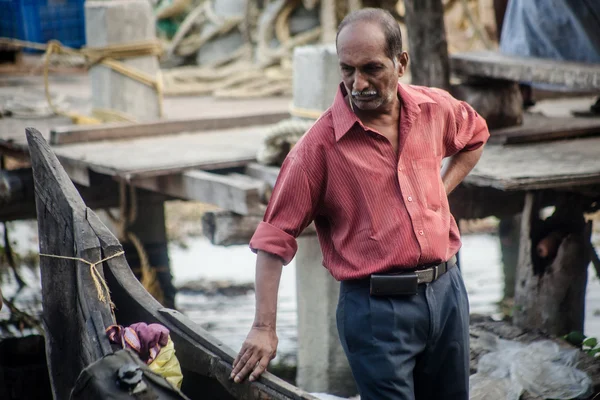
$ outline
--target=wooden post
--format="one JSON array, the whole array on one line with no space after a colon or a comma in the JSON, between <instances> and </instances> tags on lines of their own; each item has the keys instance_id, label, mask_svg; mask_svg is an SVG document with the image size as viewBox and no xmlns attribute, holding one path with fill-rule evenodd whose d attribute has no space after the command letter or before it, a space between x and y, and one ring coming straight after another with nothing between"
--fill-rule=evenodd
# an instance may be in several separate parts
<instances>
[{"instance_id":1,"label":"wooden post","mask_svg":"<svg viewBox=\"0 0 600 400\"><path fill-rule=\"evenodd\" d=\"M338 24L336 12L336 0L321 0L320 5L320 23L322 31L321 36L321 43L335 43L335 39L337 31L337 24Z\"/></svg>"},{"instance_id":2,"label":"wooden post","mask_svg":"<svg viewBox=\"0 0 600 400\"><path fill-rule=\"evenodd\" d=\"M546 220L540 220L542 193L527 193L522 217L520 250L515 299L514 324L524 329L533 330L539 329L553 335L559 336L574 331L583 332L585 309L585 297L587 281L587 269L591 259L588 249L591 235L591 223L586 223L583 217L583 210L577 198L564 198L557 204L555 213Z\"/></svg>"},{"instance_id":3,"label":"wooden post","mask_svg":"<svg viewBox=\"0 0 600 400\"><path fill-rule=\"evenodd\" d=\"M162 296L156 296L165 307L175 308L175 300L176 290L172 282L168 249L168 242L166 234L164 204L166 197L161 194L141 189L135 189L136 195L134 199L137 210L135 220L128 226L128 230L134 234L140 241L146 254L141 254L131 240L123 241L122 245L128 262L138 279L142 278L142 260L140 256L147 257L148 263L155 272Z\"/></svg>"},{"instance_id":4,"label":"wooden post","mask_svg":"<svg viewBox=\"0 0 600 400\"><path fill-rule=\"evenodd\" d=\"M501 218L499 225L499 235L504 277L504 285L503 300L508 301L514 299L515 294L516 276L519 254L520 233L521 221L521 213L513 216Z\"/></svg>"},{"instance_id":5,"label":"wooden post","mask_svg":"<svg viewBox=\"0 0 600 400\"><path fill-rule=\"evenodd\" d=\"M410 70L413 84L436 87L449 90L449 62L444 19L444 8L441 0L405 0L406 16L406 23L410 48Z\"/></svg>"}]
</instances>

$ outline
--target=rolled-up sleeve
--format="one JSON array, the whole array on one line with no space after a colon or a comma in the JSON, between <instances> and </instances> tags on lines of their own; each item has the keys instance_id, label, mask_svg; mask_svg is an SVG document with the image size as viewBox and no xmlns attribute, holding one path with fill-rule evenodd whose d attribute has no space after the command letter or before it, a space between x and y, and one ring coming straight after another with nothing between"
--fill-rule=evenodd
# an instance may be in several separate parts
<instances>
[{"instance_id":1,"label":"rolled-up sleeve","mask_svg":"<svg viewBox=\"0 0 600 400\"><path fill-rule=\"evenodd\" d=\"M486 121L468 104L464 101L460 101L449 96L452 109L451 116L452 123L448 124L448 128L445 135L445 144L446 152L445 156L449 156L462 151L470 151L475 150L485 144L490 136Z\"/></svg>"},{"instance_id":2,"label":"rolled-up sleeve","mask_svg":"<svg viewBox=\"0 0 600 400\"><path fill-rule=\"evenodd\" d=\"M267 208L263 221L259 225L250 242L250 248L255 252L261 250L280 257L285 265L289 264L297 252L297 243L296 239L313 220L319 197L318 191L315 183L311 181L300 160L292 156L288 156L284 162L281 169Z\"/></svg>"}]
</instances>

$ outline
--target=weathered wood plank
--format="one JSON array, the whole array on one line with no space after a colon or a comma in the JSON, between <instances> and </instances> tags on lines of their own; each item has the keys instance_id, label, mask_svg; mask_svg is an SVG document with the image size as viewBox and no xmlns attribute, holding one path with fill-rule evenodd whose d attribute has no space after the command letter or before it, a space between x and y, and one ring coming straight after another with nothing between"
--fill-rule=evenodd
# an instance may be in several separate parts
<instances>
[{"instance_id":1,"label":"weathered wood plank","mask_svg":"<svg viewBox=\"0 0 600 400\"><path fill-rule=\"evenodd\" d=\"M8 179L8 186L4 186L11 194L9 198L0 202L0 222L36 218L36 208L34 192L34 183L31 169L22 169L17 171L3 171L4 177ZM91 174L90 179L90 186L88 187L75 184L76 189L89 207L95 209L104 209L119 206L118 186L117 182L108 177L95 174ZM18 179L19 183L14 181Z\"/></svg>"},{"instance_id":2,"label":"weathered wood plank","mask_svg":"<svg viewBox=\"0 0 600 400\"><path fill-rule=\"evenodd\" d=\"M224 246L235 245L247 245L263 217L259 215L253 215L243 216L224 210L222 211L210 211L205 213L202 218L202 229L204 236L208 238L212 244ZM313 223L302 232L301 236L317 234Z\"/></svg>"},{"instance_id":3,"label":"weathered wood plank","mask_svg":"<svg viewBox=\"0 0 600 400\"><path fill-rule=\"evenodd\" d=\"M280 168L273 166L268 166L256 163L248 163L245 168L245 174L247 175L266 182L273 188L275 185L279 172Z\"/></svg>"},{"instance_id":4,"label":"weathered wood plank","mask_svg":"<svg viewBox=\"0 0 600 400\"><path fill-rule=\"evenodd\" d=\"M44 323L47 331L46 335L48 363L52 387L55 398L68 398L71 390L81 370L102 355L102 349L96 341L86 333L86 322L92 310L100 311L105 326L110 324L112 320L108 304L95 302L92 293L96 293L89 266L79 261L41 256L40 261ZM101 250L98 241L87 222L87 208L60 164L39 132L34 129L27 129L27 137L32 163L39 231L40 253L68 257L77 257L92 261L101 260Z\"/></svg>"},{"instance_id":5,"label":"weathered wood plank","mask_svg":"<svg viewBox=\"0 0 600 400\"><path fill-rule=\"evenodd\" d=\"M505 146L495 145L487 145L479 162L464 181L477 186L486 186L508 191L519 190L524 191L546 189L576 189L600 184L600 158L597 153L600 148L600 137Z\"/></svg>"},{"instance_id":6,"label":"weathered wood plank","mask_svg":"<svg viewBox=\"0 0 600 400\"><path fill-rule=\"evenodd\" d=\"M455 219L477 219L492 216L500 218L512 216L522 211L524 202L524 194L521 192L507 192L489 187L478 187L469 184L461 183L448 197L451 212Z\"/></svg>"},{"instance_id":7,"label":"weathered wood plank","mask_svg":"<svg viewBox=\"0 0 600 400\"><path fill-rule=\"evenodd\" d=\"M191 169L219 169L243 166L250 162L254 161L267 126L253 126L251 127L196 133L186 133L135 139L124 141L101 141L58 146L52 149L62 162L111 176L117 176L127 180L142 177L172 174Z\"/></svg>"},{"instance_id":8,"label":"weathered wood plank","mask_svg":"<svg viewBox=\"0 0 600 400\"><path fill-rule=\"evenodd\" d=\"M561 61L528 57L517 57L490 51L475 52L452 54L450 58L451 71L457 75L501 79L520 82L528 82L552 84L563 86L572 89L584 91L592 91L600 89L600 65L595 64Z\"/></svg>"},{"instance_id":9,"label":"weathered wood plank","mask_svg":"<svg viewBox=\"0 0 600 400\"><path fill-rule=\"evenodd\" d=\"M529 114L525 113L522 125L499 129L491 130L491 135L488 143L493 144L516 144L537 142L555 140L579 138L600 135L600 118L553 118L535 114Z\"/></svg>"},{"instance_id":10,"label":"weathered wood plank","mask_svg":"<svg viewBox=\"0 0 600 400\"><path fill-rule=\"evenodd\" d=\"M126 123L117 123L98 125L71 125L52 128L50 132L50 144L59 145L106 140L127 140L135 138L170 135L187 132L213 131L224 129L240 128L249 126L274 124L288 117L289 113L277 112L266 112L259 114L238 115L226 118L222 117L218 118L207 117L195 119L168 120L136 124Z\"/></svg>"},{"instance_id":11,"label":"weathered wood plank","mask_svg":"<svg viewBox=\"0 0 600 400\"><path fill-rule=\"evenodd\" d=\"M189 170L181 174L156 177L140 178L132 181L133 186L167 194L182 199L199 201L210 204L244 215L254 214L263 215L266 206L260 202L265 190L265 183L251 178L245 179L229 175L223 175L197 170Z\"/></svg>"}]
</instances>

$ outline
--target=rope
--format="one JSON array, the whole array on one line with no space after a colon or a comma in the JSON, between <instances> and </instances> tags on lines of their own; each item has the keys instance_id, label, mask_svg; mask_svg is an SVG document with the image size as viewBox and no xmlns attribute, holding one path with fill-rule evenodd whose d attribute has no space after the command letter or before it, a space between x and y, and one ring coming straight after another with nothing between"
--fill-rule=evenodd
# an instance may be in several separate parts
<instances>
[{"instance_id":1,"label":"rope","mask_svg":"<svg viewBox=\"0 0 600 400\"><path fill-rule=\"evenodd\" d=\"M37 43L8 38L0 38L0 45L7 45L22 48L31 48L39 50L45 50L44 69L44 83L46 99L50 108L55 114L68 117L78 124L98 124L104 122L100 119L62 110L55 106L50 95L49 82L49 72L52 55L84 56L87 68L97 64L105 66L127 77L153 88L157 94L159 105L159 116L163 118L163 87L160 73L155 77L145 72L116 60L120 59L135 58L145 56L159 56L164 52L161 43L155 40L121 44L117 44L100 47L92 47L77 49L69 48L54 40L44 44ZM130 122L135 122L134 118L128 116L124 117L122 112L104 109L101 115L108 119L117 120L125 119ZM114 112L114 118L110 117Z\"/></svg>"},{"instance_id":2,"label":"rope","mask_svg":"<svg viewBox=\"0 0 600 400\"><path fill-rule=\"evenodd\" d=\"M245 17L232 17L224 19L214 13L210 0L206 0L188 15L175 35L168 53L183 56L189 56L199 51L208 42L235 29L239 29L247 42L229 57L215 64L198 67L185 67L175 68L165 71L163 75L166 95L199 94L210 94L218 98L253 98L277 95L290 95L292 91L292 76L291 61L292 49L297 46L318 41L321 34L320 26L293 36L290 34L289 21L294 10L301 5L301 0L280 0L267 6L260 18L257 36L256 62L252 61L254 54L248 29L242 25L250 23ZM212 26L198 34L185 37L195 24L210 22ZM277 48L272 48L272 39L277 39L280 44Z\"/></svg>"},{"instance_id":3,"label":"rope","mask_svg":"<svg viewBox=\"0 0 600 400\"><path fill-rule=\"evenodd\" d=\"M136 189L131 185L127 185L125 181L120 181L119 185L119 218L115 217L107 210L107 214L111 220L116 226L118 236L121 241L126 240L132 244L136 250L140 261L141 283L148 292L158 301L162 304L164 301L164 294L158 281L155 269L151 267L147 253L139 237L134 233L127 229L137 218L138 211L137 208L137 200ZM127 196L127 187L129 190L129 196Z\"/></svg>"},{"instance_id":4,"label":"rope","mask_svg":"<svg viewBox=\"0 0 600 400\"><path fill-rule=\"evenodd\" d=\"M91 262L82 258L77 257L63 256L40 253L39 256L78 261L90 265L90 271L97 293L97 297L99 301L110 304L111 312L113 312L115 306L110 299L110 291L106 282L96 267L97 265L116 257L124 254L124 251L120 251L96 262Z\"/></svg>"},{"instance_id":5,"label":"rope","mask_svg":"<svg viewBox=\"0 0 600 400\"><path fill-rule=\"evenodd\" d=\"M270 126L265 134L265 137L257 154L257 161L262 164L267 165L280 165L283 160L289 151L305 133L311 128L314 123L313 121L291 119L287 119Z\"/></svg>"},{"instance_id":6,"label":"rope","mask_svg":"<svg viewBox=\"0 0 600 400\"><path fill-rule=\"evenodd\" d=\"M297 117L316 120L319 119L323 112L315 109L309 109L298 107L297 107L292 104L289 111L292 116Z\"/></svg>"}]
</instances>

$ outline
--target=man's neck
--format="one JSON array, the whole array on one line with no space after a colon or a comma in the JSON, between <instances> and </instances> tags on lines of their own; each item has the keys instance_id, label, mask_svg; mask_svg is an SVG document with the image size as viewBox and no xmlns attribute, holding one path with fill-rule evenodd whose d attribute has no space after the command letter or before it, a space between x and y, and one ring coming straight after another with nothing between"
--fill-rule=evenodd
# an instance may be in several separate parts
<instances>
[{"instance_id":1,"label":"man's neck","mask_svg":"<svg viewBox=\"0 0 600 400\"><path fill-rule=\"evenodd\" d=\"M376 110L371 111L367 110L362 110L358 108L351 103L351 97L348 95L348 101L350 102L350 106L360 121L365 125L388 126L392 125L397 126L400 116L400 111L401 103L398 97L395 97L393 101Z\"/></svg>"}]
</instances>

